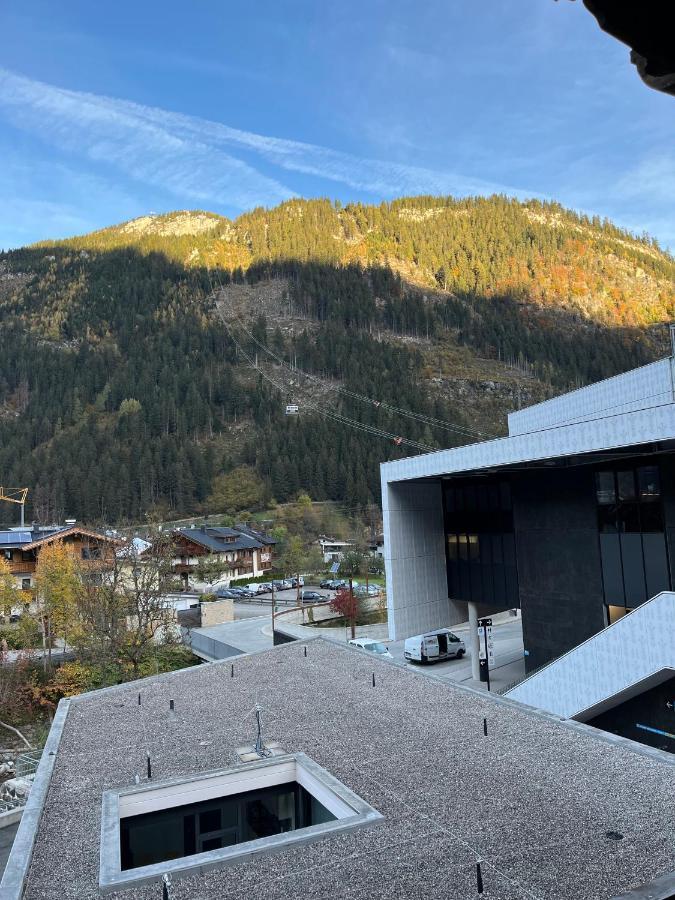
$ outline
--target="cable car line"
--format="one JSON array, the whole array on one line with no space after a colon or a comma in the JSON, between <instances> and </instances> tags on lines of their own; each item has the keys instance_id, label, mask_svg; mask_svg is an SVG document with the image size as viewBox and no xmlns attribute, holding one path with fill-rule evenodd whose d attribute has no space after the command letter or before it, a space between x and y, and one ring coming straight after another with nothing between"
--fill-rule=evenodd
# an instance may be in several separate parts
<instances>
[{"instance_id":1,"label":"cable car line","mask_svg":"<svg viewBox=\"0 0 675 900\"><path fill-rule=\"evenodd\" d=\"M277 361L281 366L318 384L325 389L338 392L353 399L357 400L377 409L382 408L430 426L445 429L463 436L485 438L490 436L476 430L456 425L433 417L403 409L381 401L373 399L337 385L326 384L322 379L287 362L254 336L235 313L238 325L255 344ZM223 291L222 283L218 291Z\"/></svg>"},{"instance_id":2,"label":"cable car line","mask_svg":"<svg viewBox=\"0 0 675 900\"><path fill-rule=\"evenodd\" d=\"M374 426L354 420L337 412L322 409L308 400L305 405L319 414L338 423L347 425L373 435L391 440L396 446L407 445L424 452L434 452L439 449L383 430ZM262 377L272 384L282 394L287 393L287 388L279 383L261 368L258 364L244 349L236 338L228 322L222 319L224 325L231 339L238 350L251 367L258 371Z\"/></svg>"}]
</instances>

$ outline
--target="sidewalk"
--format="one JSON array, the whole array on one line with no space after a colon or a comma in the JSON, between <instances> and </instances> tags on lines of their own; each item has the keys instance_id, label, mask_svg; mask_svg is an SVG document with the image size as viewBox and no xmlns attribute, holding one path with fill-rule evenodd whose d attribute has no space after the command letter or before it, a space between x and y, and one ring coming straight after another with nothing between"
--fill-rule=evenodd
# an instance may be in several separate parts
<instances>
[{"instance_id":1,"label":"sidewalk","mask_svg":"<svg viewBox=\"0 0 675 900\"><path fill-rule=\"evenodd\" d=\"M243 653L257 652L273 646L271 614L255 617L203 628L192 629L192 648L195 654L208 661L228 658ZM521 619L505 613L493 616L493 635L495 643L495 665L491 672L491 691L502 692L525 677ZM403 666L414 666L417 671L460 683L464 683L481 690L487 690L487 684L472 680L470 649L468 645L469 622L451 627L453 631L467 643L467 654L460 660L449 660L425 666L408 663L404 656L404 641L389 642L387 638L387 624L357 626L356 633L358 637L371 637L387 644L396 664ZM320 636L348 643L352 630L348 627L326 627L318 628L302 624L302 611L277 616L277 626L290 636L300 641ZM322 617L323 610L316 611Z\"/></svg>"}]
</instances>

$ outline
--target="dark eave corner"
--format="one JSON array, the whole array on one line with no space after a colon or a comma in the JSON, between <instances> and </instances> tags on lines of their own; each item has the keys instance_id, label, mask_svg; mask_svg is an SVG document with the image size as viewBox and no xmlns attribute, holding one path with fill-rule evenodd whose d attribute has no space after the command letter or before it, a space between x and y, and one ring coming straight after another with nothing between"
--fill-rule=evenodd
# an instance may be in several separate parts
<instances>
[{"instance_id":1,"label":"dark eave corner","mask_svg":"<svg viewBox=\"0 0 675 900\"><path fill-rule=\"evenodd\" d=\"M675 5L669 0L583 0L585 7L594 15L601 29L631 47L631 60L645 84L651 88L675 96Z\"/></svg>"}]
</instances>

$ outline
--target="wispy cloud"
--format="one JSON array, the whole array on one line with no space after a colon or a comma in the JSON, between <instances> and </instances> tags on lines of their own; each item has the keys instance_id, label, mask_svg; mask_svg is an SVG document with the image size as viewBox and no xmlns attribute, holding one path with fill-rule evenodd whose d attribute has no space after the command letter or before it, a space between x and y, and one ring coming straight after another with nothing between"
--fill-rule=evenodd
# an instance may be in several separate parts
<instances>
[{"instance_id":1,"label":"wispy cloud","mask_svg":"<svg viewBox=\"0 0 675 900\"><path fill-rule=\"evenodd\" d=\"M96 162L107 164L140 181L167 189L177 195L199 202L216 202L244 209L254 203L274 203L292 196L293 192L276 180L266 176L244 162L200 140L195 133L189 137L171 131L170 122L162 122L161 117L141 116L142 107L87 93L65 90L0 69L0 110L15 126L36 134L61 150L83 155Z\"/></svg>"},{"instance_id":2,"label":"wispy cloud","mask_svg":"<svg viewBox=\"0 0 675 900\"><path fill-rule=\"evenodd\" d=\"M504 192L516 195L532 194L510 186L421 167L376 160L336 151L322 146L235 129L224 124L114 98L58 88L0 69L0 115L4 115L13 125L37 135L60 149L117 168L131 177L201 203L245 209L258 204L269 205L290 197L295 193L281 181L256 169L248 160L253 156L283 171L313 176L383 197L414 193L461 194Z\"/></svg>"}]
</instances>

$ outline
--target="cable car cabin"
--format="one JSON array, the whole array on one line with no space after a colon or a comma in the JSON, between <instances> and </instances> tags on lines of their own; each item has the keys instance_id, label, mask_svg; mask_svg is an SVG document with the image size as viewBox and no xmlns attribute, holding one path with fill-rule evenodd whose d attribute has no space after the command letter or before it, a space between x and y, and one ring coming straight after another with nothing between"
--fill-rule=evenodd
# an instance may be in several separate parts
<instances>
[{"instance_id":1,"label":"cable car cabin","mask_svg":"<svg viewBox=\"0 0 675 900\"><path fill-rule=\"evenodd\" d=\"M295 404L287 404L285 408L285 415L297 415L299 412L299 405Z\"/></svg>"}]
</instances>

